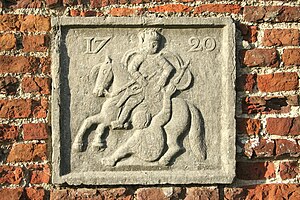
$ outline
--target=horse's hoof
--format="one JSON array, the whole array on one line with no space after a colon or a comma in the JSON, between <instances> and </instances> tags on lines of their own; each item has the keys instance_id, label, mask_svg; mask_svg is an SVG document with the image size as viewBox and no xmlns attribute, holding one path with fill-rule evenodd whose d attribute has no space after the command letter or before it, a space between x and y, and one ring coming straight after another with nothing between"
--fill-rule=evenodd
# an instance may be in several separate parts
<instances>
[{"instance_id":1,"label":"horse's hoof","mask_svg":"<svg viewBox=\"0 0 300 200\"><path fill-rule=\"evenodd\" d=\"M117 120L112 122L111 121L111 126L113 130L117 129L121 129L124 128L123 122L122 124L121 122Z\"/></svg>"},{"instance_id":2,"label":"horse's hoof","mask_svg":"<svg viewBox=\"0 0 300 200\"><path fill-rule=\"evenodd\" d=\"M114 166L115 164L115 160L111 158L107 157L109 158L103 158L100 160L103 165L108 166Z\"/></svg>"},{"instance_id":3,"label":"horse's hoof","mask_svg":"<svg viewBox=\"0 0 300 200\"><path fill-rule=\"evenodd\" d=\"M170 159L166 158L163 158L158 161L159 165L163 165L166 166L170 163Z\"/></svg>"},{"instance_id":4,"label":"horse's hoof","mask_svg":"<svg viewBox=\"0 0 300 200\"><path fill-rule=\"evenodd\" d=\"M82 143L73 143L72 150L75 152L82 152L82 145L83 147Z\"/></svg>"},{"instance_id":5,"label":"horse's hoof","mask_svg":"<svg viewBox=\"0 0 300 200\"><path fill-rule=\"evenodd\" d=\"M92 150L95 151L103 151L107 148L106 147L105 143L101 143L103 142L99 143L92 143Z\"/></svg>"}]
</instances>

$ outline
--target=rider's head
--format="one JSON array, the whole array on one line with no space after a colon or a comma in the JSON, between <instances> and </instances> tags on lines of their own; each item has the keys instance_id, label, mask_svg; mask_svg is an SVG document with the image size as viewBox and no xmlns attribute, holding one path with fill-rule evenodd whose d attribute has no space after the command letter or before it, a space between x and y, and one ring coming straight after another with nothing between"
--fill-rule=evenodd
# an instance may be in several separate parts
<instances>
[{"instance_id":1,"label":"rider's head","mask_svg":"<svg viewBox=\"0 0 300 200\"><path fill-rule=\"evenodd\" d=\"M132 117L132 124L135 129L141 129L145 128L149 126L151 120L151 116L149 112L145 110L141 111L139 111L135 113L134 114Z\"/></svg>"},{"instance_id":2,"label":"rider's head","mask_svg":"<svg viewBox=\"0 0 300 200\"><path fill-rule=\"evenodd\" d=\"M146 29L139 33L139 39L142 50L146 52L148 54L153 54L157 53L160 43L161 37L157 30L153 29Z\"/></svg>"}]
</instances>

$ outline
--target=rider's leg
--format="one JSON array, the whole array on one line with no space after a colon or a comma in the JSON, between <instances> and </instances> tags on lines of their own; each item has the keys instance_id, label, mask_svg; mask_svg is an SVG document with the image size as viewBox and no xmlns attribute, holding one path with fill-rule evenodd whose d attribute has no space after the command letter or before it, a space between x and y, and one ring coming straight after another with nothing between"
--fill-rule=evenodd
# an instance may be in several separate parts
<instances>
[{"instance_id":1,"label":"rider's leg","mask_svg":"<svg viewBox=\"0 0 300 200\"><path fill-rule=\"evenodd\" d=\"M87 129L93 124L100 123L101 121L101 117L98 113L98 115L96 115L89 117L85 119L80 127L78 132L74 140L73 145L73 149L76 151L82 151L82 147L83 145L82 143L83 137Z\"/></svg>"},{"instance_id":2,"label":"rider's leg","mask_svg":"<svg viewBox=\"0 0 300 200\"><path fill-rule=\"evenodd\" d=\"M134 96L128 99L119 116L118 119L112 122L111 121L111 125L113 129L122 128L124 127L124 124L127 119L128 118L131 111L138 105L142 102L143 98L140 94L139 96Z\"/></svg>"}]
</instances>

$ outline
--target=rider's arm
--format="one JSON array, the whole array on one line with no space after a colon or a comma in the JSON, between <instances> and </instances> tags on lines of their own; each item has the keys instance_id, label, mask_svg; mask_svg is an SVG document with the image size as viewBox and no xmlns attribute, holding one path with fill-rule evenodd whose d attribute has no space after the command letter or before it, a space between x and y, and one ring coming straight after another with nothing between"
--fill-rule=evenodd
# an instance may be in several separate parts
<instances>
[{"instance_id":1,"label":"rider's arm","mask_svg":"<svg viewBox=\"0 0 300 200\"><path fill-rule=\"evenodd\" d=\"M161 58L159 62L159 65L162 66L163 71L160 78L158 82L159 86L162 87L166 85L167 80L169 77L174 68L173 67L165 58Z\"/></svg>"},{"instance_id":2,"label":"rider's arm","mask_svg":"<svg viewBox=\"0 0 300 200\"><path fill-rule=\"evenodd\" d=\"M139 67L143 61L143 57L140 55L136 55L138 56L135 56L131 62L130 62L128 66L128 70L130 74L135 81L139 82L140 79L143 78L141 73L138 71Z\"/></svg>"}]
</instances>

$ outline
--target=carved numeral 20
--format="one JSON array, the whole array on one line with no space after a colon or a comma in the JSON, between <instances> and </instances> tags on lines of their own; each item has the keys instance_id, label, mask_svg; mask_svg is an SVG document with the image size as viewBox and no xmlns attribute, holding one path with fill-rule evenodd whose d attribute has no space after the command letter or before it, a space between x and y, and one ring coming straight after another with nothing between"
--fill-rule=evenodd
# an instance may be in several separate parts
<instances>
[{"instance_id":1,"label":"carved numeral 20","mask_svg":"<svg viewBox=\"0 0 300 200\"><path fill-rule=\"evenodd\" d=\"M87 37L83 38L86 40L86 51L83 53L88 54L95 54L99 52L111 38L112 37L105 37L101 38L97 37Z\"/></svg>"},{"instance_id":2,"label":"carved numeral 20","mask_svg":"<svg viewBox=\"0 0 300 200\"><path fill-rule=\"evenodd\" d=\"M206 37L201 40L199 38L195 37L191 37L188 42L191 47L188 51L189 52L204 51L202 50L208 51L212 51L214 50L216 46L216 42L214 38L210 37Z\"/></svg>"}]
</instances>

